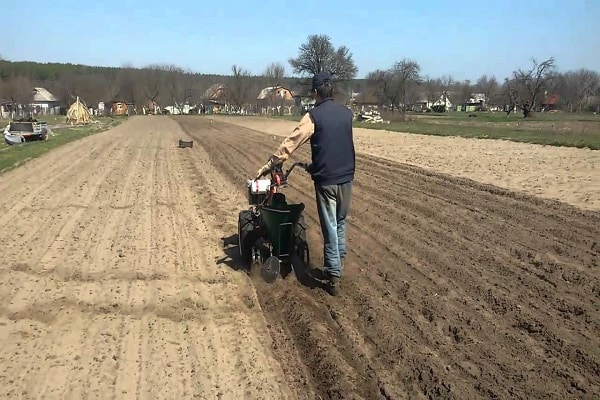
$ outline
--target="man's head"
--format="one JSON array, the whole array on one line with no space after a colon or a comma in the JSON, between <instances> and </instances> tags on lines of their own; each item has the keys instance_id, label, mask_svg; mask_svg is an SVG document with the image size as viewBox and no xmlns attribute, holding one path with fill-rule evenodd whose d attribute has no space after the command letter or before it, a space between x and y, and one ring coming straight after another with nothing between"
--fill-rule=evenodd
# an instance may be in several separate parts
<instances>
[{"instance_id":1,"label":"man's head","mask_svg":"<svg viewBox=\"0 0 600 400\"><path fill-rule=\"evenodd\" d=\"M312 84L312 93L319 98L323 99L333 97L333 89L332 80L330 74L324 72L313 75Z\"/></svg>"}]
</instances>

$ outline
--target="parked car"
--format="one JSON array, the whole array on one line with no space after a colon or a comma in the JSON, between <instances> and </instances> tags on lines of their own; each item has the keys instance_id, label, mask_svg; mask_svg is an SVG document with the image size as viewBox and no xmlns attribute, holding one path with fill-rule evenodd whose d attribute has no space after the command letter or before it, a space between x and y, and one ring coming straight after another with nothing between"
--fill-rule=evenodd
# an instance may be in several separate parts
<instances>
[{"instance_id":1,"label":"parked car","mask_svg":"<svg viewBox=\"0 0 600 400\"><path fill-rule=\"evenodd\" d=\"M38 121L34 119L18 120L11 121L4 131L4 137L7 144L11 145L43 140L48 140L50 129L46 121Z\"/></svg>"}]
</instances>

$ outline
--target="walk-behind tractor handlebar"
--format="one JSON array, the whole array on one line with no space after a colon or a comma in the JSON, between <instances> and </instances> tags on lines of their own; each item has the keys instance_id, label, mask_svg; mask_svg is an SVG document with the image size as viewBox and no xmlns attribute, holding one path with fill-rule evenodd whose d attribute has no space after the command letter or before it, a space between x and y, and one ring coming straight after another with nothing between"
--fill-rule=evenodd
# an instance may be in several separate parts
<instances>
[{"instance_id":1,"label":"walk-behind tractor handlebar","mask_svg":"<svg viewBox=\"0 0 600 400\"><path fill-rule=\"evenodd\" d=\"M287 185L287 180L289 176L295 167L301 167L307 172L309 168L309 163L297 162L292 164L290 168L285 172L283 173L282 164L276 165L269 171L271 175L271 185L276 186L283 186Z\"/></svg>"},{"instance_id":2,"label":"walk-behind tractor handlebar","mask_svg":"<svg viewBox=\"0 0 600 400\"><path fill-rule=\"evenodd\" d=\"M274 166L270 171L266 171L265 174L270 173L270 179L266 178L247 181L248 191L248 199L250 205L267 205L273 202L273 200L277 201L277 193L280 193L281 188L288 186L288 178L296 166L308 171L310 167L309 163L297 162L292 164L288 170L284 172L281 164Z\"/></svg>"},{"instance_id":3,"label":"walk-behind tractor handlebar","mask_svg":"<svg viewBox=\"0 0 600 400\"><path fill-rule=\"evenodd\" d=\"M306 240L306 227L302 213L305 207L303 203L293 204L288 204L284 193L280 190L288 185L288 179L294 168L300 167L307 171L310 164L298 162L291 165L288 170L284 172L281 165L274 166L270 172L270 179L247 180L249 209L239 212L238 231L240 254L244 264L257 265L261 267L263 278L269 281L274 281L279 274L282 264L291 272L292 257L296 256L302 262L309 263L309 252Z\"/></svg>"}]
</instances>

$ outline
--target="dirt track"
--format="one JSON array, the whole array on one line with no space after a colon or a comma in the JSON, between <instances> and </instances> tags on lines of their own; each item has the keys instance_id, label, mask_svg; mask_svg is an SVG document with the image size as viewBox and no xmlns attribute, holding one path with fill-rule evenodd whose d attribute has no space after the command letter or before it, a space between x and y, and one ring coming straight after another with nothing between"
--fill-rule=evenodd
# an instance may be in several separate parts
<instances>
[{"instance_id":1,"label":"dirt track","mask_svg":"<svg viewBox=\"0 0 600 400\"><path fill-rule=\"evenodd\" d=\"M0 177L0 241L0 398L383 398L394 399L549 398L597 398L600 394L600 337L599 304L600 214L359 153L349 228L349 254L340 298L331 298L305 276L291 276L268 285L238 270L236 239L237 212L246 207L243 184L281 139L264 133L203 118L138 117L112 130L70 144ZM306 203L313 263L320 266L320 236L310 179L300 172L292 176L287 198ZM193 149L177 149L177 139L194 139ZM303 148L293 159L309 159L308 148Z\"/></svg>"}]
</instances>

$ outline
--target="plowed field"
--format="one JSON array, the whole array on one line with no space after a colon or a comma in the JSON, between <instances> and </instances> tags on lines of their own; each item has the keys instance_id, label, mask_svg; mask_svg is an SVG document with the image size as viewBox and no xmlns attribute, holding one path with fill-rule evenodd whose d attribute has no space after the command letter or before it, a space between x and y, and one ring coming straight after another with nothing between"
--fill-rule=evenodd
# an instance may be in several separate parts
<instances>
[{"instance_id":1,"label":"plowed field","mask_svg":"<svg viewBox=\"0 0 600 400\"><path fill-rule=\"evenodd\" d=\"M0 176L0 398L163 398L167 399L218 398L516 399L592 399L600 397L600 280L600 215L594 211L378 157L359 150L349 224L349 248L340 297L331 297L302 269L269 285L239 266L237 242L237 213L246 206L244 184L279 143L282 137L204 117L135 117L111 130L73 142ZM321 266L321 239L311 180L304 172L294 171L286 192L289 201L305 202L313 267ZM294 154L293 160L310 160L308 145ZM195 141L193 148L177 148L178 139Z\"/></svg>"}]
</instances>

